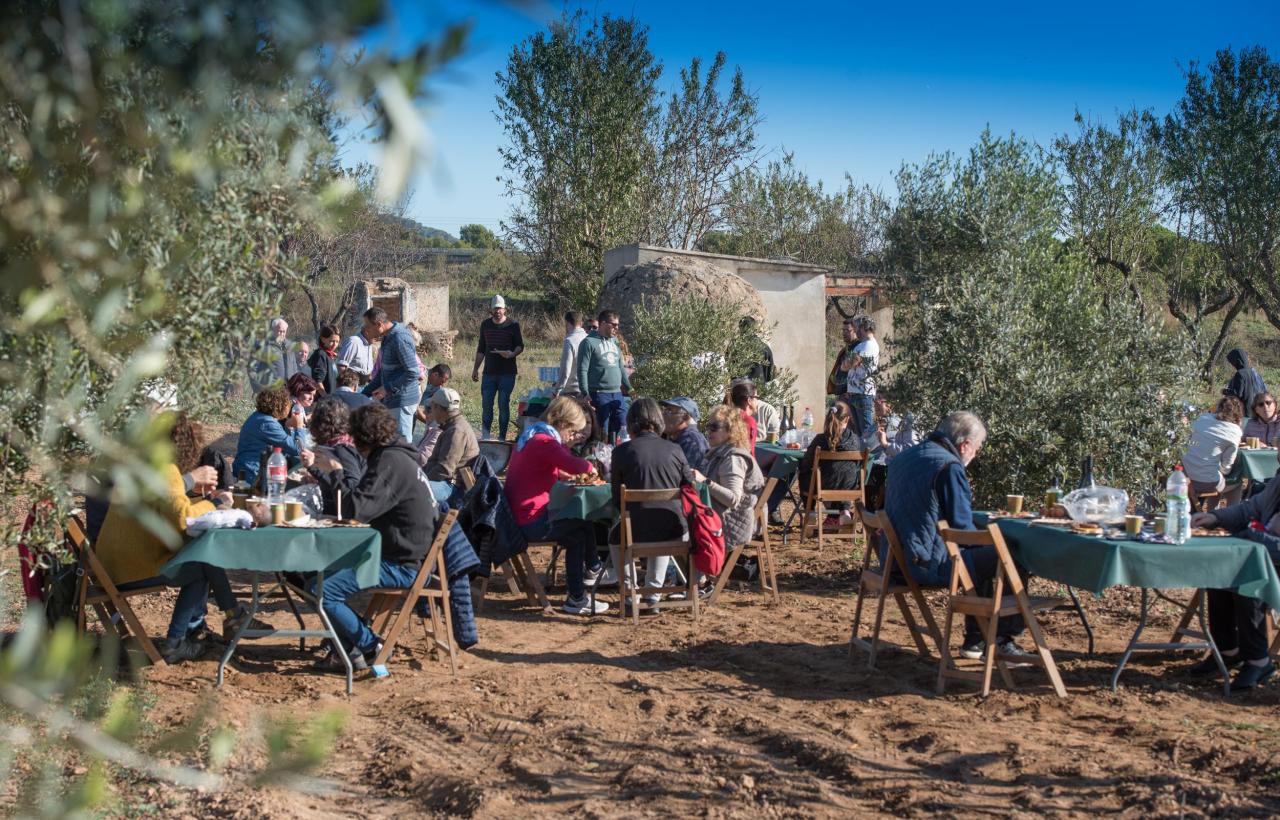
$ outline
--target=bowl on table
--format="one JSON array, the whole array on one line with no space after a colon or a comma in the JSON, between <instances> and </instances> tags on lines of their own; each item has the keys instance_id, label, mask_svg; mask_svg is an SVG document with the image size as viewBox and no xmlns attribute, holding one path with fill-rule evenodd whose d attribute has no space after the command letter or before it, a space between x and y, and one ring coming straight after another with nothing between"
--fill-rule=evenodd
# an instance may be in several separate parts
<instances>
[{"instance_id":1,"label":"bowl on table","mask_svg":"<svg viewBox=\"0 0 1280 820\"><path fill-rule=\"evenodd\" d=\"M1069 517L1076 522L1102 525L1107 524L1122 525L1128 509L1129 500L1126 492L1120 489L1097 485L1075 490L1067 494L1061 502Z\"/></svg>"}]
</instances>

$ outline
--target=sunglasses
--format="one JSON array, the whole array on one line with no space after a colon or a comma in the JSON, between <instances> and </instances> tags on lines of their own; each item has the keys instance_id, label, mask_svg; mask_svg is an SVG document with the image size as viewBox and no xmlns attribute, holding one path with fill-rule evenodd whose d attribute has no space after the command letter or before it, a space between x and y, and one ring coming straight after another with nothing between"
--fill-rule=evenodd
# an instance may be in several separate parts
<instances>
[{"instance_id":1,"label":"sunglasses","mask_svg":"<svg viewBox=\"0 0 1280 820\"><path fill-rule=\"evenodd\" d=\"M728 425L723 423L714 422L706 424L706 428L708 432L713 432L728 431Z\"/></svg>"}]
</instances>

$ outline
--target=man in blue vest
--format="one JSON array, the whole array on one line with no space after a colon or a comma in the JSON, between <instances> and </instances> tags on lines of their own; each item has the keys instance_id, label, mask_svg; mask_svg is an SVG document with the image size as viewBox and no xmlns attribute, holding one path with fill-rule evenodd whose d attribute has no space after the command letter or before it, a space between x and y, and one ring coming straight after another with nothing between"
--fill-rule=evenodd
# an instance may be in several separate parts
<instances>
[{"instance_id":1,"label":"man in blue vest","mask_svg":"<svg viewBox=\"0 0 1280 820\"><path fill-rule=\"evenodd\" d=\"M910 575L921 585L940 587L950 585L952 562L938 529L938 521L944 520L955 529L975 529L972 513L972 493L965 470L984 444L987 434L984 424L976 414L964 410L947 415L925 440L903 452L894 459L888 475L884 508L902 544ZM999 560L993 547L972 547L962 550L963 560L980 594L991 594ZM997 627L999 651L1007 655L1027 655L1013 640L1024 629L1020 615L1000 619ZM966 616L964 641L961 653L964 657L976 659L983 657L985 641L976 619ZM885 547L881 546L881 559L883 564Z\"/></svg>"}]
</instances>

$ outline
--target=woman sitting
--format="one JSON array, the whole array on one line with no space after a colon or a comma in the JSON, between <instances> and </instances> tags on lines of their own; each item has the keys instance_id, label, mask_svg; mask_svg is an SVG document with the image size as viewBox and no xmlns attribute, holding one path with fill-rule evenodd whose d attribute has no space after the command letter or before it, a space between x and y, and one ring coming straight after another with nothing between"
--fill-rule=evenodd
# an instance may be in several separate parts
<instances>
[{"instance_id":1,"label":"woman sitting","mask_svg":"<svg viewBox=\"0 0 1280 820\"><path fill-rule=\"evenodd\" d=\"M160 468L167 487L167 495L155 505L154 512L176 532L163 539L126 513L120 504L110 505L95 550L108 575L121 591L162 584L180 586L165 641L159 649L166 661L172 663L198 658L206 651L211 636L205 624L208 597L211 589L218 607L224 612L223 635L234 635L247 617L247 611L238 604L223 570L206 564L188 564L181 584L157 575L160 568L181 548L188 518L195 518L219 508L230 507L232 502L230 491L214 492L209 499L193 500L188 497L183 473L192 473L196 478L194 491L203 494L214 490L213 479L197 467L200 448L193 425L184 412L172 414L173 425L170 431L175 461ZM254 620L248 628L270 628Z\"/></svg>"},{"instance_id":2,"label":"woman sitting","mask_svg":"<svg viewBox=\"0 0 1280 820\"><path fill-rule=\"evenodd\" d=\"M693 481L692 471L681 448L661 436L665 426L660 407L655 399L643 397L636 400L627 411L626 423L631 439L613 450L611 470L612 499L616 507L621 509L621 490L623 486L633 490L656 489L674 489ZM628 509L632 523L632 536L636 542L649 542L677 540L687 537L681 501L677 499L670 502L647 502L634 505ZM648 560L645 584L646 588L662 588L665 584L670 557L660 556ZM647 593L643 603L654 604L660 600L660 593ZM619 563L615 552L615 567Z\"/></svg>"},{"instance_id":3,"label":"woman sitting","mask_svg":"<svg viewBox=\"0 0 1280 820\"><path fill-rule=\"evenodd\" d=\"M1241 425L1244 410L1242 402L1231 395L1220 400L1214 413L1204 412L1191 424L1191 440L1181 462L1194 493L1218 492L1227 505L1233 504L1240 500L1242 488L1240 481L1227 485L1226 476L1231 470L1237 455L1240 442L1244 434Z\"/></svg>"},{"instance_id":4,"label":"woman sitting","mask_svg":"<svg viewBox=\"0 0 1280 820\"><path fill-rule=\"evenodd\" d=\"M1274 446L1280 434L1280 414L1277 409L1275 397L1270 392L1262 392L1255 397L1252 409L1252 417L1244 424L1244 438L1258 438L1264 446Z\"/></svg>"},{"instance_id":5,"label":"woman sitting","mask_svg":"<svg viewBox=\"0 0 1280 820\"><path fill-rule=\"evenodd\" d=\"M318 383L308 375L300 372L293 375L287 382L287 388L293 403L290 412L292 416L301 416L303 425L307 425L320 388Z\"/></svg>"},{"instance_id":6,"label":"woman sitting","mask_svg":"<svg viewBox=\"0 0 1280 820\"><path fill-rule=\"evenodd\" d=\"M572 519L552 521L547 507L551 488L561 477L595 472L592 463L573 455L569 448L590 429L590 422L580 403L570 397L557 397L551 401L540 420L529 425L517 440L507 469L504 493L518 525L530 541L555 541L564 549L566 564L567 597L562 610L570 614L599 614L608 610L608 604L598 600L593 607L586 593L587 582L595 583L599 569L594 526L589 522Z\"/></svg>"},{"instance_id":7,"label":"woman sitting","mask_svg":"<svg viewBox=\"0 0 1280 820\"><path fill-rule=\"evenodd\" d=\"M705 425L709 446L703 466L705 474L695 470L694 479L700 482L707 481L713 509L721 516L727 550L731 552L751 539L755 530L754 507L765 482L763 474L751 453L748 429L740 412L735 407L720 405L713 409ZM743 567L753 576L749 567Z\"/></svg>"},{"instance_id":8,"label":"woman sitting","mask_svg":"<svg viewBox=\"0 0 1280 820\"><path fill-rule=\"evenodd\" d=\"M862 450L863 443L851 423L853 412L849 404L843 400L838 400L828 409L824 422L823 432L816 435L802 458L798 468L799 489L807 509L809 501L813 470L817 452L849 452ZM861 480L862 463L855 461L823 462L821 472L822 489L839 490L856 490ZM840 517L828 516L822 526L845 526L852 522L852 515L846 502L839 502Z\"/></svg>"},{"instance_id":9,"label":"woman sitting","mask_svg":"<svg viewBox=\"0 0 1280 820\"><path fill-rule=\"evenodd\" d=\"M287 457L299 458L305 447L306 430L300 417L290 414L291 400L289 393L284 388L266 388L256 395L256 412L249 417L241 428L233 468L234 473L252 485L257 481L265 453L269 454L272 447L280 447Z\"/></svg>"},{"instance_id":10,"label":"woman sitting","mask_svg":"<svg viewBox=\"0 0 1280 820\"><path fill-rule=\"evenodd\" d=\"M337 493L341 491L343 498L350 499L366 468L365 459L356 448L349 432L350 412L346 404L336 398L326 398L317 403L311 421L311 432L317 444L314 452L304 451L301 456L302 463L308 470L310 478L320 486L325 514L337 514Z\"/></svg>"}]
</instances>

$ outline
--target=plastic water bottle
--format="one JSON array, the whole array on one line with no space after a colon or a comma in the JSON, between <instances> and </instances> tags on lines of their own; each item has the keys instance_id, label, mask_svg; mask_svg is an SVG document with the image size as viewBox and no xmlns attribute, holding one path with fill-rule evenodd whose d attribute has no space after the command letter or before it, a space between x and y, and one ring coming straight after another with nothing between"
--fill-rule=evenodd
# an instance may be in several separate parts
<instances>
[{"instance_id":1,"label":"plastic water bottle","mask_svg":"<svg viewBox=\"0 0 1280 820\"><path fill-rule=\"evenodd\" d=\"M1189 498L1189 484L1181 465L1177 465L1166 483L1167 506L1166 533L1175 544L1183 544L1189 539L1191 530L1191 508Z\"/></svg>"},{"instance_id":2,"label":"plastic water bottle","mask_svg":"<svg viewBox=\"0 0 1280 820\"><path fill-rule=\"evenodd\" d=\"M801 426L804 431L810 432L813 430L814 418L811 408L806 406L803 414Z\"/></svg>"},{"instance_id":3,"label":"plastic water bottle","mask_svg":"<svg viewBox=\"0 0 1280 820\"><path fill-rule=\"evenodd\" d=\"M268 476L267 489L268 503L282 503L286 487L288 468L287 460L280 447L274 447L273 452L268 462Z\"/></svg>"}]
</instances>

